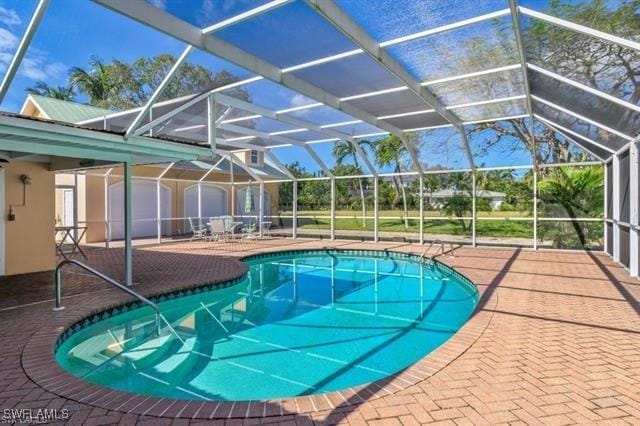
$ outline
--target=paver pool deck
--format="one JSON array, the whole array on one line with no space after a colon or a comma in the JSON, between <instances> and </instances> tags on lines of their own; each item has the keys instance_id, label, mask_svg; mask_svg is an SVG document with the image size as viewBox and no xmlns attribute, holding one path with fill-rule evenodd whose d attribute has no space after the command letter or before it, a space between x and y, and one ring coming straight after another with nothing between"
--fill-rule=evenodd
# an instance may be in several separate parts
<instances>
[{"instance_id":1,"label":"paver pool deck","mask_svg":"<svg viewBox=\"0 0 640 426\"><path fill-rule=\"evenodd\" d=\"M2 346L0 350L0 414L7 409L68 409L70 424L158 424L215 422L243 423L406 424L440 423L447 424L591 424L595 423L640 424L640 283L602 253L594 253L463 247L455 250L455 257L442 256L438 258L467 276L478 286L481 296L477 311L457 335L411 369L384 382L318 399L306 397L252 405L160 400L116 404L123 394L115 391L69 391L78 380L67 374L50 375L56 368L51 341L70 322L111 305L130 300L124 294L71 267L64 274L64 311L53 312L53 273L47 272L0 278L0 313ZM357 249L384 249L421 254L422 246L400 243L357 243L346 241L270 239L219 243L184 242L134 248L134 290L148 295L238 276L247 270L239 259L258 252L329 247ZM122 280L123 249L108 249L89 249L89 264L110 275Z\"/></svg>"}]
</instances>

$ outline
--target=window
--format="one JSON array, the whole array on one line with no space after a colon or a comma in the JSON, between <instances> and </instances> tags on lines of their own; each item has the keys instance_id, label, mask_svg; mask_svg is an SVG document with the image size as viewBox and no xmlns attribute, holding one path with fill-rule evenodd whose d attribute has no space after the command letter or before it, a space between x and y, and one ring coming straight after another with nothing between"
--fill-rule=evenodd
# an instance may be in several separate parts
<instances>
[{"instance_id":1,"label":"window","mask_svg":"<svg viewBox=\"0 0 640 426\"><path fill-rule=\"evenodd\" d=\"M253 165L259 165L259 154L257 150L251 150L250 153L250 164Z\"/></svg>"}]
</instances>

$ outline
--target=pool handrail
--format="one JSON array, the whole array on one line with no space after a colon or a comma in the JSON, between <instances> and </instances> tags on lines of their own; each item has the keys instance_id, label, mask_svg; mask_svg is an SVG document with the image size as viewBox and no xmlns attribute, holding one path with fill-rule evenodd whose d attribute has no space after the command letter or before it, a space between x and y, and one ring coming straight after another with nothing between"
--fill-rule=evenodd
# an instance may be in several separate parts
<instances>
[{"instance_id":1,"label":"pool handrail","mask_svg":"<svg viewBox=\"0 0 640 426\"><path fill-rule=\"evenodd\" d=\"M79 261L72 259L67 259L60 262L55 269L55 306L54 311L57 311L65 309L61 304L62 294L62 289L61 272L64 265L73 264L81 268L111 285L138 299L141 302L150 306L155 312L156 330L160 331L160 309L156 304L140 294L109 277L97 270Z\"/></svg>"}]
</instances>

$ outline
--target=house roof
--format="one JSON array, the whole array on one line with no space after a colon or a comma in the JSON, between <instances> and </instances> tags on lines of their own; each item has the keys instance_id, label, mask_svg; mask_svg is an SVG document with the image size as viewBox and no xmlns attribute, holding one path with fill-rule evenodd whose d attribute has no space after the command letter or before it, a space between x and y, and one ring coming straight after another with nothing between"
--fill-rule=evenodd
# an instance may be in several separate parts
<instances>
[{"instance_id":1,"label":"house roof","mask_svg":"<svg viewBox=\"0 0 640 426\"><path fill-rule=\"evenodd\" d=\"M73 123L105 116L113 113L114 111L89 105L57 99L39 95L30 94L27 99L28 103L30 99L39 110L48 118L52 120Z\"/></svg>"}]
</instances>

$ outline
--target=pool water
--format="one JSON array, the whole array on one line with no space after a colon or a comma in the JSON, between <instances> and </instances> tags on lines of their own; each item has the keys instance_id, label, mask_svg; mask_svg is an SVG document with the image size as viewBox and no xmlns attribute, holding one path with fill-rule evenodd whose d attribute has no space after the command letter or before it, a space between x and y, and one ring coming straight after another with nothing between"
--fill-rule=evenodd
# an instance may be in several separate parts
<instances>
[{"instance_id":1,"label":"pool water","mask_svg":"<svg viewBox=\"0 0 640 426\"><path fill-rule=\"evenodd\" d=\"M122 391L168 398L207 400L255 400L323 393L375 381L398 372L419 360L449 339L468 319L477 302L476 288L445 269L419 264L414 257L373 252L369 255L357 256L335 251L278 254L247 261L250 271L240 284L158 303L166 323L159 334L155 332L153 311L146 307L115 315L81 329L62 342L56 353L56 359L69 372L90 382Z\"/></svg>"}]
</instances>

